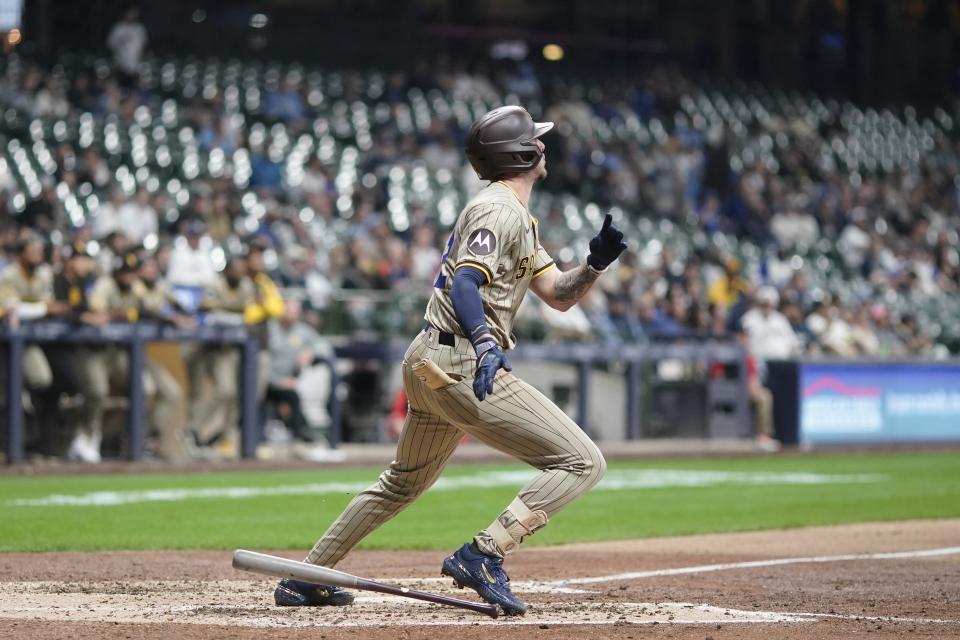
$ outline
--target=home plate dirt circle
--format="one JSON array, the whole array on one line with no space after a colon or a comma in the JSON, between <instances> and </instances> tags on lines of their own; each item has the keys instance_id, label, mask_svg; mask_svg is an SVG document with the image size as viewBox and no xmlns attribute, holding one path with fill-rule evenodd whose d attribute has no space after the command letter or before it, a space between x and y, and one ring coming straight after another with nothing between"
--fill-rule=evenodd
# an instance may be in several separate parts
<instances>
[{"instance_id":1,"label":"home plate dirt circle","mask_svg":"<svg viewBox=\"0 0 960 640\"><path fill-rule=\"evenodd\" d=\"M597 543L526 549L509 560L513 587L530 606L527 616L493 619L471 612L393 596L360 592L354 606L338 608L279 608L272 603L273 580L231 569L231 551L0 554L0 637L45 640L49 638L294 638L399 640L509 638L668 638L701 640L726 638L820 640L870 632L870 637L960 638L960 519L844 526ZM420 590L476 598L470 590L458 590L437 574L442 551L362 551L351 555L340 568L351 573ZM262 550L296 559L300 552Z\"/></svg>"},{"instance_id":2,"label":"home plate dirt circle","mask_svg":"<svg viewBox=\"0 0 960 640\"><path fill-rule=\"evenodd\" d=\"M321 627L511 625L600 625L620 623L637 624L730 624L784 622L810 622L811 618L772 612L750 611L688 603L591 602L536 603L526 616L495 619L394 596L359 594L354 605L348 608L286 609L275 607L263 596L270 593L272 582L236 581L223 580L189 584L194 594L187 595L183 581L149 581L90 583L12 582L0 585L0 601L7 603L0 607L0 617L70 621L105 621L117 623L176 623L262 627ZM442 593L454 593L420 581L403 581L405 587ZM519 585L518 593L525 594L524 585Z\"/></svg>"}]
</instances>

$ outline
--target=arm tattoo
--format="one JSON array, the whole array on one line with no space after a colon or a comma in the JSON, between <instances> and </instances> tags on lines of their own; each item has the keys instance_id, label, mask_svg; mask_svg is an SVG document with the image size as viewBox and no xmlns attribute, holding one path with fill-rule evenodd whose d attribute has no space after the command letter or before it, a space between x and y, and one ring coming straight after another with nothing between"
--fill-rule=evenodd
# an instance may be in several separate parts
<instances>
[{"instance_id":1,"label":"arm tattoo","mask_svg":"<svg viewBox=\"0 0 960 640\"><path fill-rule=\"evenodd\" d=\"M589 289L599 276L599 274L587 265L583 264L558 276L554 285L554 294L556 299L561 302L570 303L574 303L580 299Z\"/></svg>"}]
</instances>

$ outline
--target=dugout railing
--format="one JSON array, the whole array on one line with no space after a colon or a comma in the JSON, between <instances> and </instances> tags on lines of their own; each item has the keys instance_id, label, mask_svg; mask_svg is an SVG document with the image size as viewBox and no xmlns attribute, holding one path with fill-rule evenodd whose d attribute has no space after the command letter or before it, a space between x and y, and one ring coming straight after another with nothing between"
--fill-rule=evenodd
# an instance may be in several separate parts
<instances>
[{"instance_id":1,"label":"dugout railing","mask_svg":"<svg viewBox=\"0 0 960 640\"><path fill-rule=\"evenodd\" d=\"M245 457L253 457L257 440L256 418L257 342L242 326L205 326L187 329L147 322L132 324L111 324L101 328L58 321L25 323L18 328L0 327L0 345L6 346L6 406L3 413L6 424L6 458L8 464L22 462L24 455L24 416L22 400L23 382L23 352L27 344L86 344L121 345L127 349L129 357L128 398L126 425L128 440L128 458L138 460L143 458L146 433L145 422L145 400L142 374L144 366L146 344L154 342L195 342L234 345L241 350L240 390L241 454Z\"/></svg>"},{"instance_id":2,"label":"dugout railing","mask_svg":"<svg viewBox=\"0 0 960 640\"><path fill-rule=\"evenodd\" d=\"M257 369L257 343L242 326L208 326L186 329L152 323L112 324L100 329L63 322L42 321L24 324L16 328L0 327L0 345L7 347L3 364L7 369L6 405L2 413L6 423L6 458L8 465L24 460L23 366L23 351L28 344L122 344L129 352L128 404L126 422L128 441L127 456L133 460L143 459L146 432L143 374L146 344L157 342L196 342L234 345L242 352L240 378L241 457L254 458L259 435L256 393ZM585 430L590 431L591 377L595 368L615 364L623 376L625 406L623 434L627 440L642 437L641 427L645 421L645 390L649 387L642 379L644 369L652 364L668 360L723 365L732 375L724 379L707 381L704 411L709 413L714 406L723 405L723 418L709 421L704 435L708 437L742 437L749 434L750 423L745 374L744 352L738 344L714 340L611 345L572 343L550 344L523 343L509 354L513 361L542 361L576 366L576 420ZM362 342L354 341L335 347L336 358L346 360L377 360L387 363L400 363L407 343L378 341ZM328 363L331 371L330 415L331 419L328 438L332 447L338 446L343 437L343 422L338 390L340 382L335 363Z\"/></svg>"}]
</instances>

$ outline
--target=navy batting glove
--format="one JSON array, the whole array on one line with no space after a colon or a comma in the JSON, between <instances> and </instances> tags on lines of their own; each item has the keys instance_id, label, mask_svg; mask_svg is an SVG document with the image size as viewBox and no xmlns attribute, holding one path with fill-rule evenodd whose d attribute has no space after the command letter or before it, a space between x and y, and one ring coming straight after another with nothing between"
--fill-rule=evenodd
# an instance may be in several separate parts
<instances>
[{"instance_id":1,"label":"navy batting glove","mask_svg":"<svg viewBox=\"0 0 960 640\"><path fill-rule=\"evenodd\" d=\"M493 393L493 383L498 370L512 371L512 366L501 349L495 343L488 342L477 345L478 356L477 361L477 366L473 383L473 391L479 401L483 401L487 395ZM492 346L484 348L487 344Z\"/></svg>"},{"instance_id":2,"label":"navy batting glove","mask_svg":"<svg viewBox=\"0 0 960 640\"><path fill-rule=\"evenodd\" d=\"M612 224L612 215L608 213L605 218L601 229L597 235L589 242L590 253L587 258L587 263L596 270L602 271L615 261L626 248L626 244L623 241L623 233Z\"/></svg>"}]
</instances>

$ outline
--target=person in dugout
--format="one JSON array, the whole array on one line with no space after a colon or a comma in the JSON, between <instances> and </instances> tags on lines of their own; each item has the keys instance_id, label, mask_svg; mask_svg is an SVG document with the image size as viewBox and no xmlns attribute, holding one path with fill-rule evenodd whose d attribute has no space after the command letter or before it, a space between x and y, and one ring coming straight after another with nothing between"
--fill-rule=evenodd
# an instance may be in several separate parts
<instances>
[{"instance_id":1,"label":"person in dugout","mask_svg":"<svg viewBox=\"0 0 960 640\"><path fill-rule=\"evenodd\" d=\"M129 373L129 356L123 345L109 344L90 348L81 363L86 407L85 419L79 435L85 438L78 447L71 447L71 457L84 462L98 462L101 456L100 447L102 438L105 403L111 391L120 395L127 394ZM137 323L144 317L157 317L146 300L147 290L137 273L140 267L140 259L136 252L129 251L114 260L111 274L99 277L89 293L87 305L92 313L105 315L113 323ZM176 417L176 409L182 393L176 382L164 368L150 364L143 371L144 393L151 402L150 423L159 436L158 454L168 461L181 463L191 459L182 425Z\"/></svg>"}]
</instances>

